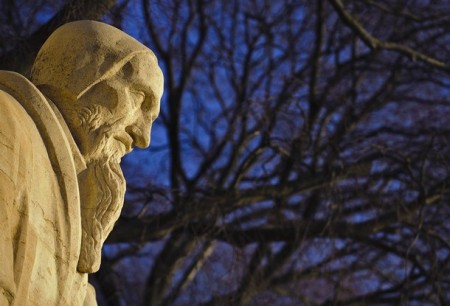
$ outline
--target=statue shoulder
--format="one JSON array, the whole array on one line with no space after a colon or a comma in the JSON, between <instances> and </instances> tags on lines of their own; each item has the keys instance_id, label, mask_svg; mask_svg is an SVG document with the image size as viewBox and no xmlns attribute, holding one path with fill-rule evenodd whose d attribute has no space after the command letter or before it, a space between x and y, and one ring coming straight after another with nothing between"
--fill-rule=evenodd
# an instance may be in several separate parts
<instances>
[{"instance_id":1,"label":"statue shoulder","mask_svg":"<svg viewBox=\"0 0 450 306\"><path fill-rule=\"evenodd\" d=\"M14 190L25 183L21 181L20 174L29 164L33 162L35 154L44 153L45 148L42 142L40 146L35 143L41 141L40 134L32 119L27 112L17 100L4 88L0 85L0 196L2 200L10 203L14 203Z\"/></svg>"},{"instance_id":2,"label":"statue shoulder","mask_svg":"<svg viewBox=\"0 0 450 306\"><path fill-rule=\"evenodd\" d=\"M32 96L41 99L46 99L40 92L34 84L24 76L18 73L12 71L8 71L0 70L0 89L6 92L12 96L16 99L20 99L20 97L28 97Z\"/></svg>"},{"instance_id":3,"label":"statue shoulder","mask_svg":"<svg viewBox=\"0 0 450 306\"><path fill-rule=\"evenodd\" d=\"M31 139L36 136L39 135L32 119L29 115L27 111L22 105L11 93L9 88L2 86L1 77L0 78L0 110L1 108L0 117L0 144L11 149L11 145L23 139L28 135Z\"/></svg>"},{"instance_id":4,"label":"statue shoulder","mask_svg":"<svg viewBox=\"0 0 450 306\"><path fill-rule=\"evenodd\" d=\"M0 71L0 144L3 144L3 147L10 148L16 142L30 140L40 135L30 114L30 110L20 101L21 98L26 99L31 95L26 93L30 93L35 97L40 97L37 99L44 99L37 89L29 80L17 73L8 71Z\"/></svg>"},{"instance_id":5,"label":"statue shoulder","mask_svg":"<svg viewBox=\"0 0 450 306\"><path fill-rule=\"evenodd\" d=\"M39 147L47 152L40 156L46 156L49 160L58 182L63 202L61 213L71 222L66 226L70 227L69 236L67 242L71 249L70 256L79 256L79 243L81 235L80 206L77 175L73 154L68 140L51 106L44 95L28 80L19 74L12 72L0 71L0 102L1 111L0 120L5 122L0 125L0 134L7 134L13 131L17 132L19 136L22 136L27 147L29 131L22 132L27 126L20 127L21 132L17 128L21 121L20 117L33 126L30 130L34 137L30 140L35 144L39 141ZM19 153L34 154L33 150L24 151L17 143L12 145L16 153L8 156L24 157ZM14 117L17 113L22 113L9 121L4 120L6 116ZM5 165L13 166L14 162L9 162L4 158ZM9 115L3 112L3 104L8 109ZM5 144L3 150L9 150ZM28 159L22 158L25 164ZM2 157L0 153L0 161Z\"/></svg>"},{"instance_id":6,"label":"statue shoulder","mask_svg":"<svg viewBox=\"0 0 450 306\"><path fill-rule=\"evenodd\" d=\"M17 103L24 109L30 120L34 123L48 150L52 151L55 147L62 146L68 146L64 140L64 132L52 108L46 98L33 83L23 76L17 73L9 71L0 71L0 91L3 91L2 100L5 108L18 108ZM18 116L14 116L12 120L19 121ZM15 103L10 101L15 101Z\"/></svg>"}]
</instances>

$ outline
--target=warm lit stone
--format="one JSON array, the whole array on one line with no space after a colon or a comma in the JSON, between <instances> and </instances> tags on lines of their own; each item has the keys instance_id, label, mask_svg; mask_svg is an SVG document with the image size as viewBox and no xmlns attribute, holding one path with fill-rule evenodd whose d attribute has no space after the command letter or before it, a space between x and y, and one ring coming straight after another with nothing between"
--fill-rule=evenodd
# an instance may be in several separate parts
<instances>
[{"instance_id":1,"label":"warm lit stone","mask_svg":"<svg viewBox=\"0 0 450 306\"><path fill-rule=\"evenodd\" d=\"M39 52L32 70L31 81L14 72L0 71L0 305L43 305L47 306L82 305L96 305L95 294L87 281L87 273L98 271L101 255L101 248L119 215L123 204L125 183L119 163L122 157L136 147L146 148L149 144L152 121L158 116L163 87L163 77L155 56L148 48L116 28L95 21L79 21L64 25L51 35Z\"/></svg>"}]
</instances>

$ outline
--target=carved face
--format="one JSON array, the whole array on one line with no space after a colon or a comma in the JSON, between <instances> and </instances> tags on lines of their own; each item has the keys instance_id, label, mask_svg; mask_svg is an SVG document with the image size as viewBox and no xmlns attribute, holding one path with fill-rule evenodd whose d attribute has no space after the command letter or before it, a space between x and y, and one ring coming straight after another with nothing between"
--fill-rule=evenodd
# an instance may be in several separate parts
<instances>
[{"instance_id":1,"label":"carved face","mask_svg":"<svg viewBox=\"0 0 450 306\"><path fill-rule=\"evenodd\" d=\"M79 123L75 127L75 137L86 160L96 159L105 155L111 156L119 161L121 157L131 151L134 147L145 148L149 146L151 126L159 113L163 86L163 76L158 66L151 57L141 54L136 56L122 67L116 75L96 84L79 98L78 103L80 110L78 114ZM99 144L106 140L106 149Z\"/></svg>"},{"instance_id":2,"label":"carved face","mask_svg":"<svg viewBox=\"0 0 450 306\"><path fill-rule=\"evenodd\" d=\"M77 102L79 106L78 113L72 115L74 125L72 129L81 151L86 160L86 169L79 174L79 184L81 200L82 233L81 250L78 266L78 272L89 273L97 271L100 264L102 245L119 216L123 203L125 191L125 181L119 165L120 159L134 147L146 148L150 142L150 130L153 122L159 113L163 84L162 73L153 58L145 55L139 55L123 66L121 70L113 76L97 83L80 96Z\"/></svg>"}]
</instances>

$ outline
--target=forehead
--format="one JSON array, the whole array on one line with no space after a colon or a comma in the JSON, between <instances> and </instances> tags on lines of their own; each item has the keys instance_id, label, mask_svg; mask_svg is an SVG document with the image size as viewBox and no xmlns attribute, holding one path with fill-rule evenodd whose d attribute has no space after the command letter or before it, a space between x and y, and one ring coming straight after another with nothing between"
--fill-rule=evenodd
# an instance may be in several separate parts
<instances>
[{"instance_id":1,"label":"forehead","mask_svg":"<svg viewBox=\"0 0 450 306\"><path fill-rule=\"evenodd\" d=\"M162 72L157 63L155 58L149 55L145 54L138 54L129 61L123 68L124 79L128 84L129 87L137 90L144 91L148 95L153 95L155 98L160 99L162 95L163 91L163 77Z\"/></svg>"}]
</instances>

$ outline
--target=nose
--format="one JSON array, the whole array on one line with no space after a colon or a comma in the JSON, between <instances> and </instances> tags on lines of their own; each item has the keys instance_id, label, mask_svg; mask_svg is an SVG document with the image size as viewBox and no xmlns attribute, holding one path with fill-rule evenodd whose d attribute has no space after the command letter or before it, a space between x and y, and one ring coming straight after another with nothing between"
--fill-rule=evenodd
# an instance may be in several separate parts
<instances>
[{"instance_id":1,"label":"nose","mask_svg":"<svg viewBox=\"0 0 450 306\"><path fill-rule=\"evenodd\" d=\"M145 122L144 120L140 120L140 122L136 122L135 124L131 125L126 128L126 132L132 137L133 141L133 146L136 147L144 149L145 148L149 147L150 143L150 139L151 121L149 122Z\"/></svg>"}]
</instances>

